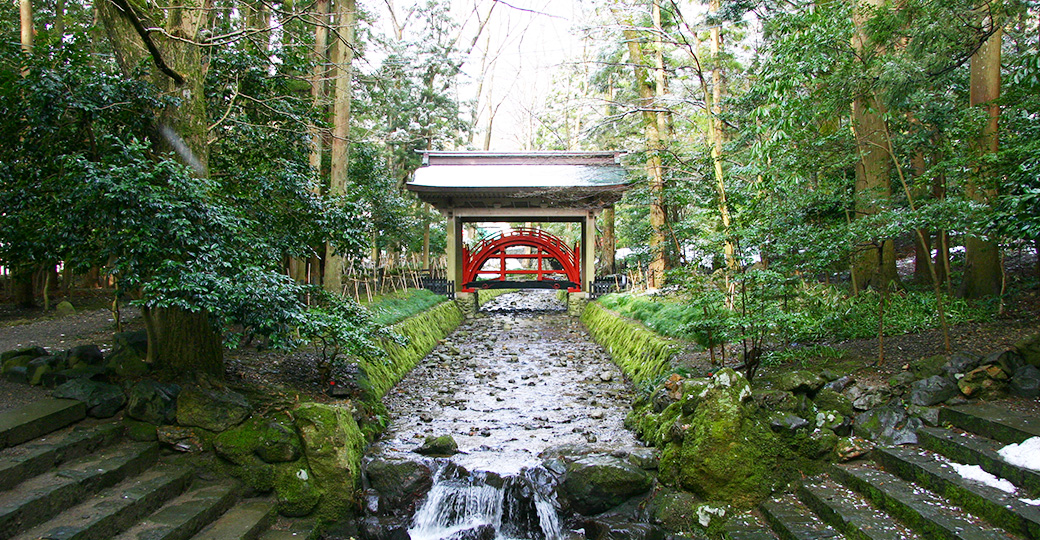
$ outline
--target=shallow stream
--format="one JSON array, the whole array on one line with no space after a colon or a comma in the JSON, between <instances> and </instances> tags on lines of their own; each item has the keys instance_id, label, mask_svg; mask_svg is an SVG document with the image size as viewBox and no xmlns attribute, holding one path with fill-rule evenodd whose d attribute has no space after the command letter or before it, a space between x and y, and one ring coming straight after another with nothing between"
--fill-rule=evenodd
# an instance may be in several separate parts
<instances>
[{"instance_id":1,"label":"shallow stream","mask_svg":"<svg viewBox=\"0 0 1040 540\"><path fill-rule=\"evenodd\" d=\"M369 450L369 457L409 459L427 436L452 435L460 452L447 460L438 460L433 486L422 502L408 531L412 540L479 538L566 538L555 519L551 489L546 487L542 466L545 450L563 445L590 445L611 450L643 446L622 426L634 393L603 348L593 342L579 320L566 316L564 304L556 299L554 292L528 291L504 294L482 306L481 317L464 323L447 338L385 398L392 422L383 439ZM495 530L494 536L459 533L483 522ZM511 517L510 506L531 506L525 517ZM538 522L526 527L509 522L512 518Z\"/></svg>"}]
</instances>

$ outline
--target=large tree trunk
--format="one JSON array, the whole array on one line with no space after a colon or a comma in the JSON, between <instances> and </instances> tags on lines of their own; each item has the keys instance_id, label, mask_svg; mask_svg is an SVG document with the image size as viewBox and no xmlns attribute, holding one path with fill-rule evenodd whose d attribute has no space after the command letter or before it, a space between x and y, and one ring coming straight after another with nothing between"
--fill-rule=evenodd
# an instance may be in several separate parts
<instances>
[{"instance_id":1,"label":"large tree trunk","mask_svg":"<svg viewBox=\"0 0 1040 540\"><path fill-rule=\"evenodd\" d=\"M117 0L103 0L97 4L98 15L110 40L121 68L128 78L147 59L154 65L152 77L157 87L165 93L178 99L179 105L166 107L156 118L161 138L160 145L191 167L198 177L208 177L208 121L204 89L206 70L200 49L196 44L199 32L206 27L209 6L200 0L175 0L163 8L140 13L138 4ZM147 310L146 325L149 341L149 356L158 368L171 373L206 372L223 376L222 336L209 325L209 313L202 311L197 313L171 308ZM146 27L161 23L172 40L157 32L146 33L151 45L146 44L134 25ZM136 11L125 11L132 5Z\"/></svg>"},{"instance_id":2,"label":"large tree trunk","mask_svg":"<svg viewBox=\"0 0 1040 540\"><path fill-rule=\"evenodd\" d=\"M19 0L20 31L21 47L24 54L31 54L34 44L34 40L35 32L33 22L33 10L31 0Z\"/></svg>"},{"instance_id":3,"label":"large tree trunk","mask_svg":"<svg viewBox=\"0 0 1040 540\"><path fill-rule=\"evenodd\" d=\"M989 118L980 135L977 144L977 152L981 155L996 153L998 149L998 135L1000 83L1002 29L996 28L994 32L971 58L970 85L970 105L986 107ZM965 238L966 258L964 278L960 292L964 297L973 298L1000 294L1002 276L998 241L969 233ZM982 204L991 205L997 194L996 183L989 171L984 166L976 169L965 188L967 198ZM989 15L989 25L996 24Z\"/></svg>"},{"instance_id":4,"label":"large tree trunk","mask_svg":"<svg viewBox=\"0 0 1040 540\"><path fill-rule=\"evenodd\" d=\"M345 194L348 183L349 129L351 113L351 85L356 6L354 0L336 0L337 33L334 39L333 60L335 75L335 91L333 129L333 136L331 147L330 195L337 196ZM333 245L327 245L326 250L325 275L323 285L326 290L335 294L341 294L343 289L342 278L344 270L345 258L335 252Z\"/></svg>"},{"instance_id":5,"label":"large tree trunk","mask_svg":"<svg viewBox=\"0 0 1040 540\"><path fill-rule=\"evenodd\" d=\"M611 206L604 209L601 215L603 226L600 236L601 253L600 254L601 265L606 274L612 275L617 273L616 260L615 208Z\"/></svg>"},{"instance_id":6,"label":"large tree trunk","mask_svg":"<svg viewBox=\"0 0 1040 540\"><path fill-rule=\"evenodd\" d=\"M886 150L887 146L886 131L880 102L875 96L873 90L866 90L854 98L852 116L857 149L860 158L855 167L855 209L857 218L877 213L891 195L890 170L891 162ZM889 239L868 239L855 254L853 264L853 274L856 290L862 290L868 286L883 287L897 277L895 262L894 243ZM861 57L867 58L876 54L877 45L869 41L865 28L866 16L861 9L856 9L853 16L856 32L853 38L853 47ZM861 5L876 7L881 5L881 0L862 0Z\"/></svg>"},{"instance_id":7,"label":"large tree trunk","mask_svg":"<svg viewBox=\"0 0 1040 540\"><path fill-rule=\"evenodd\" d=\"M148 337L148 360L154 364L156 370L179 377L199 373L206 373L220 377L224 376L223 350L220 334L214 331L210 323L209 316L205 311L193 312L178 308L154 308L143 310Z\"/></svg>"}]
</instances>

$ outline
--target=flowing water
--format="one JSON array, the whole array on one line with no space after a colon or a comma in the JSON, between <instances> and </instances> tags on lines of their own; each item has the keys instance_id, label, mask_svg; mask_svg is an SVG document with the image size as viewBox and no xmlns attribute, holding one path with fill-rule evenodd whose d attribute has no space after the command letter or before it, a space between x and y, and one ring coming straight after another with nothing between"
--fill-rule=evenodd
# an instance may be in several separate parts
<instances>
[{"instance_id":1,"label":"flowing water","mask_svg":"<svg viewBox=\"0 0 1040 540\"><path fill-rule=\"evenodd\" d=\"M436 460L433 486L416 511L408 533L413 540L556 539L567 537L558 520L552 482L554 476L544 465L546 451L560 445L591 445L608 451L641 446L622 425L633 393L605 351L593 342L578 319L569 318L553 292L529 291L505 294L483 306L484 317L465 322L398 385L385 400L393 418L384 439L370 450L370 454L392 457L411 454L427 436L453 435L460 453Z\"/></svg>"}]
</instances>

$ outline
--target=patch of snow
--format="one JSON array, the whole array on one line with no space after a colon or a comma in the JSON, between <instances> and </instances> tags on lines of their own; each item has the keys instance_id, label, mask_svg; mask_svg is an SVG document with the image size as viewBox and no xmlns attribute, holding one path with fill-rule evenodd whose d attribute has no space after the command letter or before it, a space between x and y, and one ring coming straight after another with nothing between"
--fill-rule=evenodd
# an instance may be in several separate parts
<instances>
[{"instance_id":1,"label":"patch of snow","mask_svg":"<svg viewBox=\"0 0 1040 540\"><path fill-rule=\"evenodd\" d=\"M698 521L702 527L707 527L710 525L713 515L720 517L724 517L726 513L726 509L723 507L716 508L708 505L701 505L697 510Z\"/></svg>"},{"instance_id":2,"label":"patch of snow","mask_svg":"<svg viewBox=\"0 0 1040 540\"><path fill-rule=\"evenodd\" d=\"M976 465L966 465L958 463L948 463L960 476L966 479L978 482L1013 495L1017 488L1009 481L995 476Z\"/></svg>"},{"instance_id":3,"label":"patch of snow","mask_svg":"<svg viewBox=\"0 0 1040 540\"><path fill-rule=\"evenodd\" d=\"M1040 506L1040 499L1019 499L1019 501L1028 505L1035 506Z\"/></svg>"},{"instance_id":4,"label":"patch of snow","mask_svg":"<svg viewBox=\"0 0 1040 540\"><path fill-rule=\"evenodd\" d=\"M1033 470L1040 471L1040 437L1033 437L1017 444L1010 444L998 451L998 454L1008 463L1016 466Z\"/></svg>"}]
</instances>

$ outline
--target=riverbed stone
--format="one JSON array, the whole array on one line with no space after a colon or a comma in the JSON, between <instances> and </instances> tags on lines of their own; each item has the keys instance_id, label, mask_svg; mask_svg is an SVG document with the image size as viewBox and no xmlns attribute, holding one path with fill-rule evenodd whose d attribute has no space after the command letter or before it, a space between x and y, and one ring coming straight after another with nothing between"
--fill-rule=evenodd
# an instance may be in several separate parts
<instances>
[{"instance_id":1,"label":"riverbed stone","mask_svg":"<svg viewBox=\"0 0 1040 540\"><path fill-rule=\"evenodd\" d=\"M433 471L425 460L418 460L383 458L377 458L368 462L364 468L366 482L378 495L377 511L383 515L411 515L415 510L418 502L422 499L432 486L433 480Z\"/></svg>"},{"instance_id":2,"label":"riverbed stone","mask_svg":"<svg viewBox=\"0 0 1040 540\"><path fill-rule=\"evenodd\" d=\"M560 488L575 510L584 515L598 514L620 504L631 497L645 493L649 490L653 482L652 477L645 471L624 460L612 456L598 455L590 455L567 463L567 472Z\"/></svg>"},{"instance_id":3,"label":"riverbed stone","mask_svg":"<svg viewBox=\"0 0 1040 540\"><path fill-rule=\"evenodd\" d=\"M910 400L912 404L920 406L929 407L941 403L958 394L960 390L956 381L950 377L942 375L936 375L917 381L912 384L910 390Z\"/></svg>"},{"instance_id":4,"label":"riverbed stone","mask_svg":"<svg viewBox=\"0 0 1040 540\"><path fill-rule=\"evenodd\" d=\"M458 447L457 443L451 435L441 435L439 436L427 436L421 446L414 451L417 453L428 456L447 457L458 453Z\"/></svg>"},{"instance_id":5,"label":"riverbed stone","mask_svg":"<svg viewBox=\"0 0 1040 540\"><path fill-rule=\"evenodd\" d=\"M320 519L337 519L356 505L356 493L360 483L360 465L365 439L349 409L328 404L306 403L293 410L296 430L301 436L305 455L316 484L323 496L316 510Z\"/></svg>"},{"instance_id":6,"label":"riverbed stone","mask_svg":"<svg viewBox=\"0 0 1040 540\"><path fill-rule=\"evenodd\" d=\"M96 418L108 418L114 416L123 406L126 402L126 397L121 388L116 385L94 381L87 379L72 379L56 387L52 394L54 398L73 399L84 402L87 408L87 414Z\"/></svg>"},{"instance_id":7,"label":"riverbed stone","mask_svg":"<svg viewBox=\"0 0 1040 540\"><path fill-rule=\"evenodd\" d=\"M177 397L182 389L179 385L171 383L163 383L152 380L141 380L131 386L128 392L127 415L132 418L155 425L161 425L172 424L176 422L176 411Z\"/></svg>"},{"instance_id":8,"label":"riverbed stone","mask_svg":"<svg viewBox=\"0 0 1040 540\"><path fill-rule=\"evenodd\" d=\"M176 402L176 415L177 423L183 426L193 426L216 432L224 431L240 423L247 418L252 410L252 407L243 395L228 389L210 389L194 386L184 389L178 394Z\"/></svg>"}]
</instances>

